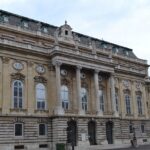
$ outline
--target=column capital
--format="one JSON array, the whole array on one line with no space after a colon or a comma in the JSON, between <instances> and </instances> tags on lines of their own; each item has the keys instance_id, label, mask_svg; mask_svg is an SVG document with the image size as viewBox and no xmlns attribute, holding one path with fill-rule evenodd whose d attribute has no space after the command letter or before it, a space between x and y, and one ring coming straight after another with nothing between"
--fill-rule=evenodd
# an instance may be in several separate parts
<instances>
[{"instance_id":1,"label":"column capital","mask_svg":"<svg viewBox=\"0 0 150 150\"><path fill-rule=\"evenodd\" d=\"M77 65L76 67L79 71L80 69L81 71L82 67L81 65Z\"/></svg>"},{"instance_id":2,"label":"column capital","mask_svg":"<svg viewBox=\"0 0 150 150\"><path fill-rule=\"evenodd\" d=\"M62 62L58 60L54 60L53 62L52 60L52 64L55 66L61 66L62 64Z\"/></svg>"},{"instance_id":3,"label":"column capital","mask_svg":"<svg viewBox=\"0 0 150 150\"><path fill-rule=\"evenodd\" d=\"M115 73L113 72L109 74L111 75L109 76L114 77L115 75Z\"/></svg>"},{"instance_id":4,"label":"column capital","mask_svg":"<svg viewBox=\"0 0 150 150\"><path fill-rule=\"evenodd\" d=\"M99 69L95 69L94 72L94 73L98 73L97 74L101 71Z\"/></svg>"}]
</instances>

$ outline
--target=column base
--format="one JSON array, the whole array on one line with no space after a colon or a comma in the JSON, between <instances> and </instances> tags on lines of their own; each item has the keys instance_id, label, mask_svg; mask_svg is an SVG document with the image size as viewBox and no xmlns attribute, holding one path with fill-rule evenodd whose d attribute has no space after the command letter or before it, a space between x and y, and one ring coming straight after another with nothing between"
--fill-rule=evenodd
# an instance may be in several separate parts
<instances>
[{"instance_id":1,"label":"column base","mask_svg":"<svg viewBox=\"0 0 150 150\"><path fill-rule=\"evenodd\" d=\"M58 106L54 109L54 114L57 115L64 115L64 109L62 107Z\"/></svg>"},{"instance_id":2,"label":"column base","mask_svg":"<svg viewBox=\"0 0 150 150\"><path fill-rule=\"evenodd\" d=\"M103 116L103 112L99 110L98 112L97 110L97 116Z\"/></svg>"},{"instance_id":3,"label":"column base","mask_svg":"<svg viewBox=\"0 0 150 150\"><path fill-rule=\"evenodd\" d=\"M114 112L113 116L115 117L119 117L119 113L118 112Z\"/></svg>"},{"instance_id":4,"label":"column base","mask_svg":"<svg viewBox=\"0 0 150 150\"><path fill-rule=\"evenodd\" d=\"M85 115L85 111L83 110L79 110L79 115Z\"/></svg>"}]
</instances>

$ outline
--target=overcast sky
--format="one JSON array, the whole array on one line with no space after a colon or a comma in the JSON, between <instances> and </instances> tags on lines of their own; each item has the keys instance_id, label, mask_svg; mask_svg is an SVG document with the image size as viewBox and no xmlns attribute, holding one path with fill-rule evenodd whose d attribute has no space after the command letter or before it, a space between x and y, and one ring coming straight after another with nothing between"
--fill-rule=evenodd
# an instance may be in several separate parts
<instances>
[{"instance_id":1,"label":"overcast sky","mask_svg":"<svg viewBox=\"0 0 150 150\"><path fill-rule=\"evenodd\" d=\"M134 52L139 58L148 60L150 65L150 0L0 0L0 9L6 10L11 12L35 19L41 21L54 25L58 26L63 25L66 19L68 23L73 29L73 31L79 32L88 35L114 43L133 49Z\"/></svg>"}]
</instances>

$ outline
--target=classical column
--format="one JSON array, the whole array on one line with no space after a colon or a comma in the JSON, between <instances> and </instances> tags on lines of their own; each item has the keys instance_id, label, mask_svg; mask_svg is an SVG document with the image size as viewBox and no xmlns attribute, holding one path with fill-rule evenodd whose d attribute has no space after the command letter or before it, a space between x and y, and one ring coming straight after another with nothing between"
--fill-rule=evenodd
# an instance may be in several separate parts
<instances>
[{"instance_id":1,"label":"classical column","mask_svg":"<svg viewBox=\"0 0 150 150\"><path fill-rule=\"evenodd\" d=\"M96 104L96 108L97 114L98 116L102 116L103 114L102 110L100 108L100 104L99 91L99 85L98 76L99 70L95 70L94 74L94 78L95 92Z\"/></svg>"},{"instance_id":2,"label":"classical column","mask_svg":"<svg viewBox=\"0 0 150 150\"><path fill-rule=\"evenodd\" d=\"M77 86L77 95L78 105L79 113L80 115L84 115L85 112L82 110L81 95L81 75L80 70L83 68L81 66L77 66L76 69L76 78L77 84L76 82Z\"/></svg>"},{"instance_id":3,"label":"classical column","mask_svg":"<svg viewBox=\"0 0 150 150\"><path fill-rule=\"evenodd\" d=\"M119 115L116 109L116 105L115 94L115 85L114 76L112 73L110 78L111 82L111 93L112 105L113 115L117 117L119 116Z\"/></svg>"},{"instance_id":4,"label":"classical column","mask_svg":"<svg viewBox=\"0 0 150 150\"><path fill-rule=\"evenodd\" d=\"M62 107L61 96L60 98L61 90L61 80L60 71L60 67L62 63L59 61L55 61L54 63L55 67L56 79L56 91L57 105L55 110L55 114L60 114L58 115L64 114L64 111Z\"/></svg>"}]
</instances>

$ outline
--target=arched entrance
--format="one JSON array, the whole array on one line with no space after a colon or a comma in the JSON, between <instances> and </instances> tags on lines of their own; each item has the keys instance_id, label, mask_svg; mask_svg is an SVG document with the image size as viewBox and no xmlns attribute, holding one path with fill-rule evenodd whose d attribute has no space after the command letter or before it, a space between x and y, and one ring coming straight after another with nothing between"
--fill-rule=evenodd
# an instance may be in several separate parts
<instances>
[{"instance_id":1,"label":"arched entrance","mask_svg":"<svg viewBox=\"0 0 150 150\"><path fill-rule=\"evenodd\" d=\"M113 122L112 121L108 121L107 123L106 121L106 136L108 143L109 144L113 144Z\"/></svg>"},{"instance_id":2,"label":"arched entrance","mask_svg":"<svg viewBox=\"0 0 150 150\"><path fill-rule=\"evenodd\" d=\"M96 145L96 125L95 121L89 121L88 124L88 134L90 145Z\"/></svg>"},{"instance_id":3,"label":"arched entrance","mask_svg":"<svg viewBox=\"0 0 150 150\"><path fill-rule=\"evenodd\" d=\"M77 125L76 121L72 120L70 121L68 121L67 124L68 125L67 130L67 143L73 144L75 147L77 143Z\"/></svg>"}]
</instances>

